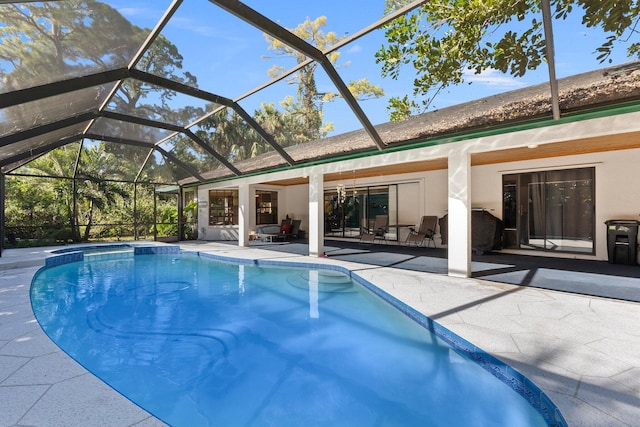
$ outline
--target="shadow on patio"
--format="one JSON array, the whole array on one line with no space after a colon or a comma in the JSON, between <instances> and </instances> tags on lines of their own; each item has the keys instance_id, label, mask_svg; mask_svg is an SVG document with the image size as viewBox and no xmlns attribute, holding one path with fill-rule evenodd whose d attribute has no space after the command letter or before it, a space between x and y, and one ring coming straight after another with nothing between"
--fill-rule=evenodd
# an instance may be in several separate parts
<instances>
[{"instance_id":1,"label":"shadow on patio","mask_svg":"<svg viewBox=\"0 0 640 427\"><path fill-rule=\"evenodd\" d=\"M520 255L497 252L491 252L481 255L472 255L472 277L488 281L562 291L594 296L640 302L640 266L613 264L603 261L557 258L528 255ZM328 257L352 262L439 274L447 274L447 256L446 249L373 244L362 244L355 242L335 240L325 240L325 252ZM287 244L263 246L262 249L305 255L309 252L307 243L292 242Z\"/></svg>"}]
</instances>

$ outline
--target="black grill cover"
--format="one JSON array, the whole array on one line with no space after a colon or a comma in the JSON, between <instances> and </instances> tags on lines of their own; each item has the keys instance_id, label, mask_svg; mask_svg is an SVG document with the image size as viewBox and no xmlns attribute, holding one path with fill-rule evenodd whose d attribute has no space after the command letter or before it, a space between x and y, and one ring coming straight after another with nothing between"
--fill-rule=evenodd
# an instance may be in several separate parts
<instances>
[{"instance_id":1,"label":"black grill cover","mask_svg":"<svg viewBox=\"0 0 640 427\"><path fill-rule=\"evenodd\" d=\"M493 250L499 250L503 248L503 232L504 228L502 220L494 216L486 210L472 210L472 249L479 254ZM448 215L439 219L439 223L442 239L442 245L447 244L448 234Z\"/></svg>"}]
</instances>

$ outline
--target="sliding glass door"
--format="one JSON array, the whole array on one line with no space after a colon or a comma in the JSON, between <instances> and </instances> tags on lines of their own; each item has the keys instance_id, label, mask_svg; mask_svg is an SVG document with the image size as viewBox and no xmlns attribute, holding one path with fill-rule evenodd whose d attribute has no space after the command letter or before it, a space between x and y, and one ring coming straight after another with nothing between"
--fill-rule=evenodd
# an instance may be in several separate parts
<instances>
[{"instance_id":1,"label":"sliding glass door","mask_svg":"<svg viewBox=\"0 0 640 427\"><path fill-rule=\"evenodd\" d=\"M343 186L338 186L336 191L325 191L324 200L325 235L329 236L344 237L360 237L362 218L365 215L367 202L367 188L346 188Z\"/></svg>"},{"instance_id":2,"label":"sliding glass door","mask_svg":"<svg viewBox=\"0 0 640 427\"><path fill-rule=\"evenodd\" d=\"M325 191L325 235L330 236L359 238L363 228L370 227L377 215L389 215L389 221L394 221L397 214L397 185L385 185L383 186L347 188L339 185L335 191Z\"/></svg>"},{"instance_id":3,"label":"sliding glass door","mask_svg":"<svg viewBox=\"0 0 640 427\"><path fill-rule=\"evenodd\" d=\"M505 217L505 246L550 251L594 253L594 226L595 168L580 168L564 170L533 172L503 176L503 210Z\"/></svg>"}]
</instances>

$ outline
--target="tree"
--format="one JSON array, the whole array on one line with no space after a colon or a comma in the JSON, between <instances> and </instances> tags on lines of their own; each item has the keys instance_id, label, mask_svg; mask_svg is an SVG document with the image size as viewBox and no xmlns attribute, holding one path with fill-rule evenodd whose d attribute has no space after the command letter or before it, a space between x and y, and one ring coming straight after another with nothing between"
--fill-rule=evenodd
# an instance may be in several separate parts
<instances>
[{"instance_id":1,"label":"tree","mask_svg":"<svg viewBox=\"0 0 640 427\"><path fill-rule=\"evenodd\" d=\"M25 3L0 5L0 41L0 80L5 90L15 90L104 70L111 67L122 66L128 62L144 38L136 29L114 9L104 3L93 0L64 2ZM78 105L82 105L83 96L92 101L104 91L104 87L61 95L51 99L56 104L54 110L48 100L17 105L6 110L5 123L15 123L18 127L32 125L34 117L52 120L78 110Z\"/></svg>"},{"instance_id":2,"label":"tree","mask_svg":"<svg viewBox=\"0 0 640 427\"><path fill-rule=\"evenodd\" d=\"M106 4L95 0L76 0L63 2L5 4L0 6L0 22L4 23L0 28L0 38L3 42L0 46L0 64L5 63L0 73L6 88L17 89L36 84L47 83L65 76L76 76L105 69L118 64L126 64L142 41L138 30L113 8Z\"/></svg>"},{"instance_id":3,"label":"tree","mask_svg":"<svg viewBox=\"0 0 640 427\"><path fill-rule=\"evenodd\" d=\"M80 228L80 216L84 217L84 232L82 240L87 241L90 235L91 229L96 211L116 203L117 198L128 199L130 194L121 183L108 179L119 174L119 163L115 157L106 152L99 146L94 146L88 149L83 149L81 155L82 170L81 175L83 179L77 186L78 204L76 211L76 224Z\"/></svg>"},{"instance_id":4,"label":"tree","mask_svg":"<svg viewBox=\"0 0 640 427\"><path fill-rule=\"evenodd\" d=\"M18 89L128 65L150 32L133 25L115 9L105 3L95 0L72 0L63 2L33 2L0 5L0 62L0 80L6 90ZM125 79L109 105L110 109L135 116L182 124L187 123L204 114L203 109L187 106L178 110L169 106L176 93L172 90L147 84L134 79ZM46 100L13 107L4 112L7 124L15 123L18 128L31 125L34 117L54 120L76 112L81 108L88 108L107 93L106 87L97 87L55 97L56 109ZM196 77L181 69L183 59L176 46L160 34L135 66L140 70L196 87ZM99 133L110 134L140 141L158 140L158 130L124 122L100 120L94 129ZM138 171L149 153L134 147L114 145L106 145L106 149L125 163L135 163L131 170ZM152 162L156 159L151 156L148 161Z\"/></svg>"},{"instance_id":5,"label":"tree","mask_svg":"<svg viewBox=\"0 0 640 427\"><path fill-rule=\"evenodd\" d=\"M56 221L56 215L58 211L56 207L56 195L50 179L40 178L21 179L17 177L7 177L6 182L6 188L5 223L8 228L21 227L36 227L46 224L53 225Z\"/></svg>"},{"instance_id":6,"label":"tree","mask_svg":"<svg viewBox=\"0 0 640 427\"><path fill-rule=\"evenodd\" d=\"M333 129L333 124L324 121L322 107L323 103L332 101L341 96L338 92L319 93L316 86L315 73L318 63L310 63L286 80L288 84L297 86L296 96L288 96L279 102L279 108L273 103L264 102L254 113L255 120L280 146L285 147L322 138ZM201 122L198 136L209 143L211 147L232 162L254 157L272 150L271 146L235 112L230 109L224 109ZM341 40L333 31L325 33L323 29L326 25L326 17L320 17L312 21L308 18L292 31L298 36L321 50L327 49ZM384 92L378 85L372 85L368 79L364 78L359 80L348 82L347 87L359 101L384 96ZM269 50L279 57L293 57L299 65L306 60L306 56L268 35L265 35ZM266 72L272 77L277 77L286 71L283 67L274 66ZM339 52L333 52L329 57L330 61L336 64L340 56Z\"/></svg>"},{"instance_id":7,"label":"tree","mask_svg":"<svg viewBox=\"0 0 640 427\"><path fill-rule=\"evenodd\" d=\"M187 123L205 114L201 108L189 106L179 109L173 108L170 104L177 92L166 88L153 86L135 79L126 79L112 101L112 107L120 112L131 113L143 117L158 120L164 120L171 123ZM159 35L135 67L139 70L166 78L179 83L197 87L197 80L195 76L188 72L181 73L183 57L178 51L177 47L162 35ZM136 32L141 44L147 32L136 28ZM160 103L146 104L142 102L150 97Z\"/></svg>"},{"instance_id":8,"label":"tree","mask_svg":"<svg viewBox=\"0 0 640 427\"><path fill-rule=\"evenodd\" d=\"M48 153L31 162L24 168L23 172L29 174L41 175L54 178L49 180L51 189L55 195L55 197L48 209L56 215L62 216L65 220L57 219L63 226L69 227L71 239L75 241L79 235L76 227L77 219L74 214L73 203L73 183L71 179L74 175L74 168L77 157L80 144L70 144ZM38 188L43 188L36 184L31 184Z\"/></svg>"},{"instance_id":9,"label":"tree","mask_svg":"<svg viewBox=\"0 0 640 427\"><path fill-rule=\"evenodd\" d=\"M376 54L376 61L382 65L382 76L397 79L403 67L411 66L411 70L417 74L413 86L413 97L426 98L420 104L412 100L408 96L391 98L388 108L392 120L404 119L421 108L426 109L441 90L448 86L464 82L464 72L470 70L478 74L484 70L493 69L518 77L540 66L547 58L540 4L539 0L484 0L479 2L470 0L442 0L433 2L426 2L413 12L399 17L386 27L387 42ZM572 13L582 13L582 24L588 27L599 27L609 35L600 46L594 47L600 61L608 61L617 44L628 42L637 35L636 27L640 18L638 0L609 1L573 0L553 0L551 4L553 17L557 20L564 20ZM386 0L386 12L391 11L408 4L410 0ZM626 49L630 56L638 56L640 52L640 42L631 42ZM497 36L499 29L513 23L518 23L519 30L508 29L501 37Z\"/></svg>"},{"instance_id":10,"label":"tree","mask_svg":"<svg viewBox=\"0 0 640 427\"><path fill-rule=\"evenodd\" d=\"M337 93L319 93L316 86L315 73L318 63L312 62L288 78L287 83L297 86L296 97L289 96L279 103L284 108L283 117L292 118L297 123L299 130L295 143L299 143L319 139L333 129L332 124L323 122L322 103L331 101L341 95ZM333 32L324 32L323 28L327 25L327 18L322 16L313 20L309 18L290 31L323 52L343 39ZM367 78L355 81L348 82L348 88L356 98L361 100L383 96L384 92L379 86L371 84ZM305 55L269 35L265 35L269 50L273 51L276 56L294 57L298 65L308 59ZM282 75L286 70L282 67L274 65L267 73L274 78ZM340 56L340 52L334 51L327 58L336 66Z\"/></svg>"},{"instance_id":11,"label":"tree","mask_svg":"<svg viewBox=\"0 0 640 427\"><path fill-rule=\"evenodd\" d=\"M40 220L40 225L64 227L69 231L69 236L73 241L88 240L94 220L99 212L107 222L129 222L131 217L113 216L118 213L128 212L122 204L128 200L130 192L125 184L116 181L122 173L122 164L112 155L106 152L103 143L87 148L83 148L80 154L80 162L76 177L76 196L74 209L73 184L74 171L73 166L78 155L79 143L59 148L31 162L22 171L23 173L46 176L52 178L36 180L25 178L23 184L13 184L11 191L7 191L9 205L18 204L25 212L38 212L43 204L46 215L31 216L32 220L23 223L35 226L34 220ZM33 197L33 201L25 205L27 196ZM83 236L79 231L85 226ZM11 219L18 217L14 213Z\"/></svg>"},{"instance_id":12,"label":"tree","mask_svg":"<svg viewBox=\"0 0 640 427\"><path fill-rule=\"evenodd\" d=\"M154 185L136 185L137 199L135 208L137 229L134 234L135 235L143 238L153 234L154 218L154 197L156 197ZM133 219L133 209L131 209L131 214L128 216L129 220Z\"/></svg>"},{"instance_id":13,"label":"tree","mask_svg":"<svg viewBox=\"0 0 640 427\"><path fill-rule=\"evenodd\" d=\"M25 2L17 4L0 4L0 81L4 90L14 90L125 66L130 62L151 30L134 26L115 9L105 3L94 0L71 0L63 2ZM139 180L147 178L170 182L171 178L156 163L156 156L149 156L151 150L109 143L83 149L77 178L74 168L78 155L79 143L60 148L20 168L25 173L62 177L46 187L39 183L31 192L14 185L18 197L48 192L51 186L55 199L47 205L49 216L41 215L40 204L34 202L29 208L35 221L46 223L65 218L64 223L74 232L74 240L81 240L79 217L86 219L83 239L88 239L94 221L127 222L132 219L120 217L131 210L127 204L128 192L119 180L131 179L137 176L143 161L149 160ZM187 123L205 113L202 109L187 106L180 109L170 108L175 91L128 79L123 82L108 108L135 116L163 120L173 123ZM89 109L103 99L110 88L106 85L15 106L3 111L3 127L21 129L54 121ZM196 87L196 78L182 69L182 58L176 46L160 34L137 64L138 69ZM96 122L94 131L140 141L157 140L158 131L143 126L101 119ZM138 208L144 206L144 222L152 222L153 189L139 186ZM77 184L77 208L73 203L74 178ZM189 156L194 151L184 147L177 155ZM25 186L35 180L24 178Z\"/></svg>"},{"instance_id":14,"label":"tree","mask_svg":"<svg viewBox=\"0 0 640 427\"><path fill-rule=\"evenodd\" d=\"M196 134L205 141L220 154L232 162L252 158L272 150L270 144L254 129L247 124L241 116L231 109L225 109L210 116L200 124L201 130ZM284 147L291 145L296 141L305 140L304 129L299 117L288 115L277 109L273 103L262 103L260 108L254 112L254 117L257 123L269 134L273 137L278 144Z\"/></svg>"}]
</instances>

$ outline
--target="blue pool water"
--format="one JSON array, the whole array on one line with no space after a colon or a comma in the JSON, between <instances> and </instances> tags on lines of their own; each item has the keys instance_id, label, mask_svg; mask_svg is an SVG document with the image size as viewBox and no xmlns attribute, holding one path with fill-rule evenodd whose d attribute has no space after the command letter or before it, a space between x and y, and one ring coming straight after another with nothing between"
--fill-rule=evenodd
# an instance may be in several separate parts
<instances>
[{"instance_id":1,"label":"blue pool water","mask_svg":"<svg viewBox=\"0 0 640 427\"><path fill-rule=\"evenodd\" d=\"M191 254L145 255L78 261L41 269L33 280L31 293L34 312L45 332L67 353L122 394L167 423L178 426L544 426L557 425L520 394L539 393L535 387L521 393L480 364L460 354L440 338L343 273L325 270L265 267L218 262ZM562 418L547 401L547 407L562 426Z\"/></svg>"}]
</instances>

